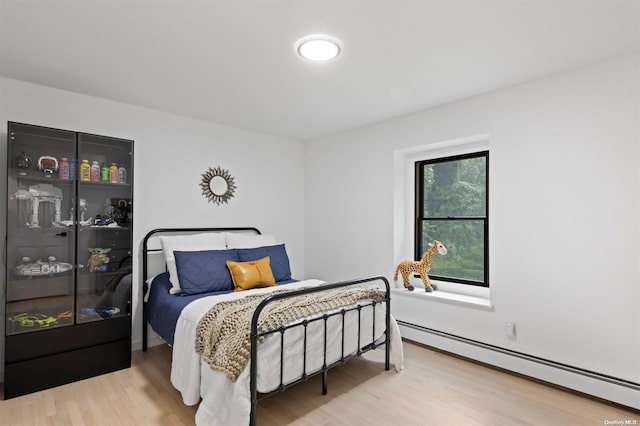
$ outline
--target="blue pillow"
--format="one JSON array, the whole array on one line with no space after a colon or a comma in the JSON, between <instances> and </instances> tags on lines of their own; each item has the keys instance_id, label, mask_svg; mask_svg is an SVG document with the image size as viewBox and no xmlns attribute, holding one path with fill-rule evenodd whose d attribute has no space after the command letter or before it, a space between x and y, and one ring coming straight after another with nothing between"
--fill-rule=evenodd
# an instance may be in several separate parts
<instances>
[{"instance_id":1,"label":"blue pillow","mask_svg":"<svg viewBox=\"0 0 640 426\"><path fill-rule=\"evenodd\" d=\"M267 256L270 256L270 265L276 282L278 282L291 279L291 273L289 259L284 244L268 246L253 248L237 249L239 257L242 262L257 260Z\"/></svg>"},{"instance_id":2,"label":"blue pillow","mask_svg":"<svg viewBox=\"0 0 640 426\"><path fill-rule=\"evenodd\" d=\"M226 264L226 260L239 261L237 249L224 250L186 251L174 251L178 278L180 285L182 295L190 295L214 291L233 290L234 287L232 279Z\"/></svg>"}]
</instances>

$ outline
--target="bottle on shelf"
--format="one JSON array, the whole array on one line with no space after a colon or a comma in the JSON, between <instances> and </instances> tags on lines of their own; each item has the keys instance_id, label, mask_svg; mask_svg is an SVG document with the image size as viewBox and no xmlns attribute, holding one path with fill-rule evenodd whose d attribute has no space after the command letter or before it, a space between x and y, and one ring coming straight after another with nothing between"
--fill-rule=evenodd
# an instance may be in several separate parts
<instances>
[{"instance_id":1,"label":"bottle on shelf","mask_svg":"<svg viewBox=\"0 0 640 426\"><path fill-rule=\"evenodd\" d=\"M104 182L109 182L110 169L109 168L106 164L106 163L103 162L101 168L101 181Z\"/></svg>"},{"instance_id":2,"label":"bottle on shelf","mask_svg":"<svg viewBox=\"0 0 640 426\"><path fill-rule=\"evenodd\" d=\"M76 178L77 160L75 159L71 159L69 162L69 179L71 180L75 180Z\"/></svg>"},{"instance_id":3,"label":"bottle on shelf","mask_svg":"<svg viewBox=\"0 0 640 426\"><path fill-rule=\"evenodd\" d=\"M116 163L111 163L110 170L110 177L109 182L112 183L118 183L118 168Z\"/></svg>"},{"instance_id":4,"label":"bottle on shelf","mask_svg":"<svg viewBox=\"0 0 640 426\"><path fill-rule=\"evenodd\" d=\"M90 173L91 167L87 159L83 159L80 165L80 180L83 181L90 181L91 175L91 171Z\"/></svg>"},{"instance_id":5,"label":"bottle on shelf","mask_svg":"<svg viewBox=\"0 0 640 426\"><path fill-rule=\"evenodd\" d=\"M58 177L61 179L65 180L69 180L70 178L70 164L67 157L61 157L59 162L58 171Z\"/></svg>"},{"instance_id":6,"label":"bottle on shelf","mask_svg":"<svg viewBox=\"0 0 640 426\"><path fill-rule=\"evenodd\" d=\"M126 183L126 169L125 167L121 165L118 170L118 179L119 183Z\"/></svg>"},{"instance_id":7,"label":"bottle on shelf","mask_svg":"<svg viewBox=\"0 0 640 426\"><path fill-rule=\"evenodd\" d=\"M100 182L101 178L101 169L99 164L98 161L92 161L90 172L90 180L93 182Z\"/></svg>"}]
</instances>

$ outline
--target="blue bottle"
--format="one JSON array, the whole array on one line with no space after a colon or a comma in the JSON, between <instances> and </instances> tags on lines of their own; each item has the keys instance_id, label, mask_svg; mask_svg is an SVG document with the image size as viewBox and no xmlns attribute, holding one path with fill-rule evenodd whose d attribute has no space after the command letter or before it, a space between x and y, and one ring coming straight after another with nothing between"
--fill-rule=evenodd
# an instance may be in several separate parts
<instances>
[{"instance_id":1,"label":"blue bottle","mask_svg":"<svg viewBox=\"0 0 640 426\"><path fill-rule=\"evenodd\" d=\"M70 159L69 162L69 179L71 180L75 180L76 178L76 174L77 166L76 159Z\"/></svg>"}]
</instances>

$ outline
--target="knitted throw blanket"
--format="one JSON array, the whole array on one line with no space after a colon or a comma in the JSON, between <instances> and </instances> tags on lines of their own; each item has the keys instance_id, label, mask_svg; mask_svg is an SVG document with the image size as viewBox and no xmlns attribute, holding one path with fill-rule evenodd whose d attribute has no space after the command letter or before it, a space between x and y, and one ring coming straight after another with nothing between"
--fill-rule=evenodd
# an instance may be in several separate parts
<instances>
[{"instance_id":1,"label":"knitted throw blanket","mask_svg":"<svg viewBox=\"0 0 640 426\"><path fill-rule=\"evenodd\" d=\"M224 373L230 380L235 381L248 362L250 355L250 333L252 316L258 304L265 298L275 293L280 293L289 290L280 290L271 293L249 296L236 300L217 303L201 318L196 330L196 351L211 367ZM382 300L385 296L385 292L377 288L351 287L344 287L276 301L269 303L259 316L258 333L269 331L296 320L318 313L354 304L359 300L368 299Z\"/></svg>"}]
</instances>

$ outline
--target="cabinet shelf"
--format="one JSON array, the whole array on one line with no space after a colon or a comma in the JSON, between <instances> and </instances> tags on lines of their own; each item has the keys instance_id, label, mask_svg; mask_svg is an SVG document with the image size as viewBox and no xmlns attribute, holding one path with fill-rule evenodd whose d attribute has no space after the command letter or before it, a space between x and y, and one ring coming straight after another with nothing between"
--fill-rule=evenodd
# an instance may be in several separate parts
<instances>
[{"instance_id":1,"label":"cabinet shelf","mask_svg":"<svg viewBox=\"0 0 640 426\"><path fill-rule=\"evenodd\" d=\"M129 231L131 227L127 226L110 227L108 226L84 226L79 229L80 232L93 231L118 232L116 231Z\"/></svg>"},{"instance_id":2,"label":"cabinet shelf","mask_svg":"<svg viewBox=\"0 0 640 426\"><path fill-rule=\"evenodd\" d=\"M118 271L98 271L90 272L89 273L88 268L84 268L79 271L79 276L84 277L93 277L97 278L106 277L112 277L118 274Z\"/></svg>"},{"instance_id":3,"label":"cabinet shelf","mask_svg":"<svg viewBox=\"0 0 640 426\"><path fill-rule=\"evenodd\" d=\"M82 186L86 185L91 186L97 186L113 188L124 187L129 187L132 185L129 183L113 183L107 182L83 181L81 180L77 182Z\"/></svg>"},{"instance_id":4,"label":"cabinet shelf","mask_svg":"<svg viewBox=\"0 0 640 426\"><path fill-rule=\"evenodd\" d=\"M76 183L76 182L82 186L86 185L91 186L96 186L112 188L130 187L131 183L119 183L87 181L72 179L61 179L53 175L49 177L45 176L42 171L27 169L29 170L15 169L10 169L9 173L9 177L14 179L30 181L37 183L47 183L59 185L64 185L62 184L71 185Z\"/></svg>"},{"instance_id":5,"label":"cabinet shelf","mask_svg":"<svg viewBox=\"0 0 640 426\"><path fill-rule=\"evenodd\" d=\"M73 233L75 228L71 227L65 227L43 226L34 227L26 226L19 226L15 228L16 233L33 234L45 234L53 236L61 236L63 237ZM64 233L67 235L60 235Z\"/></svg>"},{"instance_id":6,"label":"cabinet shelf","mask_svg":"<svg viewBox=\"0 0 640 426\"><path fill-rule=\"evenodd\" d=\"M47 281L53 279L58 279L62 277L68 277L72 275L73 269L59 273L42 275L22 275L15 271L15 268L13 268L10 277L10 281L15 282L27 281L36 283L42 281Z\"/></svg>"},{"instance_id":7,"label":"cabinet shelf","mask_svg":"<svg viewBox=\"0 0 640 426\"><path fill-rule=\"evenodd\" d=\"M28 169L22 169L11 168L9 171L9 177L15 179L31 181L39 183L49 183L58 185L65 184L70 185L74 183L74 180L64 179L59 179L56 175L52 175L48 177L44 175L43 171Z\"/></svg>"}]
</instances>

